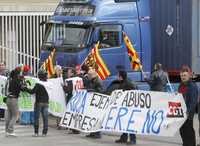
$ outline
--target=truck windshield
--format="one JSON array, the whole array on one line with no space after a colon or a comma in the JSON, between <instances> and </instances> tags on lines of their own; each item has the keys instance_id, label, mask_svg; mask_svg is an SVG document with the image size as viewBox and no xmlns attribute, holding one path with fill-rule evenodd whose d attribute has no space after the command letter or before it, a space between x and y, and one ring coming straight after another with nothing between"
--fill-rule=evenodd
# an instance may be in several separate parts
<instances>
[{"instance_id":1,"label":"truck windshield","mask_svg":"<svg viewBox=\"0 0 200 146\"><path fill-rule=\"evenodd\" d=\"M80 25L76 25L58 24L52 24L52 23L47 25L47 29L46 34L44 40L44 44L47 45L52 45L56 46L65 47L65 49L70 48L82 48L86 46L88 40L89 32L89 27L87 27Z\"/></svg>"}]
</instances>

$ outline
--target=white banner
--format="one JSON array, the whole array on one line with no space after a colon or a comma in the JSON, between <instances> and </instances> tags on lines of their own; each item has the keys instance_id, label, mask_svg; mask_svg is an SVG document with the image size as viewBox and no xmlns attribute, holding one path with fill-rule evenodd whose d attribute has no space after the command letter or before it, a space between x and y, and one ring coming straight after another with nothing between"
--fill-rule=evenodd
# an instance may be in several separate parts
<instances>
[{"instance_id":1,"label":"white banner","mask_svg":"<svg viewBox=\"0 0 200 146\"><path fill-rule=\"evenodd\" d=\"M91 92L87 92L87 90L78 90L73 96L69 102L67 106L67 111L66 111L64 116L61 121L61 125L65 127L67 127L80 130L86 132L92 132L100 130L102 122L108 107L109 106L110 96L98 93Z\"/></svg>"},{"instance_id":2,"label":"white banner","mask_svg":"<svg viewBox=\"0 0 200 146\"><path fill-rule=\"evenodd\" d=\"M71 78L65 79L65 83L68 84L69 81L72 81L73 89L73 94L76 90L80 89L83 89L84 87L83 81L82 78L78 77L73 77Z\"/></svg>"},{"instance_id":3,"label":"white banner","mask_svg":"<svg viewBox=\"0 0 200 146\"><path fill-rule=\"evenodd\" d=\"M184 122L186 118L186 106L183 99L182 94L173 93L157 92L144 91L136 90L126 91L124 92L119 90L112 93L112 96L116 99L111 105L106 113L106 115L103 124L102 123L103 130L108 131L122 132L139 134L148 135L171 136L173 136L180 127Z\"/></svg>"},{"instance_id":4,"label":"white banner","mask_svg":"<svg viewBox=\"0 0 200 146\"><path fill-rule=\"evenodd\" d=\"M42 82L37 79L38 78L29 77L25 77L25 81L29 81L30 85L28 84L26 85L29 85L28 88L32 89L34 86L36 82L41 84L44 85L44 86L48 93L49 97L49 112L54 115L57 116L62 117L65 111L66 111L66 107L65 94L62 87L63 81L61 78L50 79L46 82ZM35 99L35 98L34 94L32 97L29 93L25 92L20 92L19 98L18 100L19 110L22 111L33 111ZM3 102L3 99L5 95L4 90L5 92L5 86L7 78L3 76L0 76L0 98L0 108L6 108L6 106Z\"/></svg>"},{"instance_id":5,"label":"white banner","mask_svg":"<svg viewBox=\"0 0 200 146\"><path fill-rule=\"evenodd\" d=\"M104 131L119 132L132 133L146 135L173 136L180 127L184 122L186 118L186 106L184 102L183 98L181 94L174 93L156 92L133 90L127 91L117 90L113 92L111 97L102 94L96 93L88 93L86 90L76 92L73 97L70 101L68 105L67 110L64 116L61 121L61 126L77 129L84 132Z\"/></svg>"}]
</instances>

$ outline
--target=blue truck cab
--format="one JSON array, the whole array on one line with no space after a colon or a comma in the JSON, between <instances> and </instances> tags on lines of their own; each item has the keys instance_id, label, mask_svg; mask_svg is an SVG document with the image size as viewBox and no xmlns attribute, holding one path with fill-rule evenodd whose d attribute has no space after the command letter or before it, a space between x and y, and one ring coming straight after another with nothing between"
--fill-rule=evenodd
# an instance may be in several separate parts
<instances>
[{"instance_id":1,"label":"blue truck cab","mask_svg":"<svg viewBox=\"0 0 200 146\"><path fill-rule=\"evenodd\" d=\"M116 79L117 70L116 66L123 66L128 73L128 77L136 81L142 81L142 76L140 71L133 71L130 66L130 62L128 57L127 50L123 41L122 32L123 31L127 34L139 56L143 66L143 70L148 73L151 71L151 47L150 32L149 7L148 0L61 0L55 11L54 15L50 18L46 24L46 31L41 49L40 60L42 62L46 59L51 49L56 48L56 63L64 67L68 67L74 65L78 65L82 64L95 42L100 41L100 46L99 50L100 54L111 73L111 75L103 82L106 87L112 80Z\"/></svg>"}]
</instances>

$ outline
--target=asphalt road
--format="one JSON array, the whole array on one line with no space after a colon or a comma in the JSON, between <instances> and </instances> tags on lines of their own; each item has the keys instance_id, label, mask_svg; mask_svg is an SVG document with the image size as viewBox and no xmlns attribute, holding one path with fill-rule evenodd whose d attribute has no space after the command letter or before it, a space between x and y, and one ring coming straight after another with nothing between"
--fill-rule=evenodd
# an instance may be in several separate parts
<instances>
[{"instance_id":1,"label":"asphalt road","mask_svg":"<svg viewBox=\"0 0 200 146\"><path fill-rule=\"evenodd\" d=\"M17 135L17 137L7 137L5 136L4 127L4 121L0 121L0 146L106 146L122 146L127 144L118 144L114 143L115 140L119 138L119 136L114 133L104 133L101 139L93 139L87 138L86 139L85 134L82 133L77 135L69 134L69 131L64 129L60 130L57 130L55 126L55 121L51 119L50 122L50 126L48 134L46 137L38 136L40 137L32 137L33 131L33 127L30 125L21 125L17 124L15 128L16 129L15 131ZM173 137L165 137L151 136L147 136L137 135L137 146L181 146L181 139L178 133ZM198 129L198 125L197 116L195 116L194 125L197 134ZM199 140L198 133L197 135L196 133L197 139L198 142Z\"/></svg>"}]
</instances>

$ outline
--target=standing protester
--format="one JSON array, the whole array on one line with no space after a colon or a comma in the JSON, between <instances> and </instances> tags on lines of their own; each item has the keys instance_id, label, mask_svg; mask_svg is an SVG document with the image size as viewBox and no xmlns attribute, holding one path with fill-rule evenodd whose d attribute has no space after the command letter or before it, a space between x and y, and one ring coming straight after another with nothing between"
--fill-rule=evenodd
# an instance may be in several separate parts
<instances>
[{"instance_id":1,"label":"standing protester","mask_svg":"<svg viewBox=\"0 0 200 146\"><path fill-rule=\"evenodd\" d=\"M0 75L3 76L7 76L8 77L9 76L9 72L10 71L6 70L5 62L1 62L0 65ZM4 109L0 109L0 118L4 118L5 112L5 110Z\"/></svg>"},{"instance_id":2,"label":"standing protester","mask_svg":"<svg viewBox=\"0 0 200 146\"><path fill-rule=\"evenodd\" d=\"M200 97L199 95L198 102L198 115L199 127L199 138L200 136ZM199 143L197 146L200 146L200 140Z\"/></svg>"},{"instance_id":3,"label":"standing protester","mask_svg":"<svg viewBox=\"0 0 200 146\"><path fill-rule=\"evenodd\" d=\"M7 101L6 99L7 110L5 118L6 120L5 129L7 137L8 136L15 136L14 129L14 125L16 122L18 118L19 114L18 103L18 99L20 91L21 91L25 88L23 83L23 79L20 76L20 74L21 70L15 69L11 71L10 76L8 90Z\"/></svg>"},{"instance_id":4,"label":"standing protester","mask_svg":"<svg viewBox=\"0 0 200 146\"><path fill-rule=\"evenodd\" d=\"M73 95L73 83L71 79L70 81L64 82L63 87L64 91L66 94L66 105L67 105ZM67 68L66 75L66 79L69 78L75 77L76 76L76 72L74 68L70 67L71 68ZM81 133L79 131L74 129L70 129L69 135L70 134L77 134Z\"/></svg>"},{"instance_id":5,"label":"standing protester","mask_svg":"<svg viewBox=\"0 0 200 146\"><path fill-rule=\"evenodd\" d=\"M150 90L153 91L165 91L165 87L166 87L168 81L168 77L167 73L163 71L162 66L162 64L158 63L157 63L154 65L154 69L152 73L148 79L146 77L145 79L149 85L150 86Z\"/></svg>"},{"instance_id":6,"label":"standing protester","mask_svg":"<svg viewBox=\"0 0 200 146\"><path fill-rule=\"evenodd\" d=\"M43 120L43 127L42 136L46 136L48 131L48 109L49 97L47 92L43 84L45 84L47 81L47 72L44 70L39 70L38 73L38 77L40 80L40 82L36 83L33 89L26 89L25 91L29 92L31 94L35 94L36 100L35 99L34 112L34 137L37 137L39 132L39 120L40 112L41 112Z\"/></svg>"},{"instance_id":7,"label":"standing protester","mask_svg":"<svg viewBox=\"0 0 200 146\"><path fill-rule=\"evenodd\" d=\"M0 65L0 75L4 76L8 76L9 75L9 71L6 69L6 65L5 62L1 62Z\"/></svg>"},{"instance_id":8,"label":"standing protester","mask_svg":"<svg viewBox=\"0 0 200 146\"><path fill-rule=\"evenodd\" d=\"M88 91L98 92L99 93L103 92L102 84L101 83L97 74L94 69L90 68L88 72L88 80L89 78L88 86L86 87ZM88 135L86 135L86 137L95 138L101 138L101 132L93 132Z\"/></svg>"},{"instance_id":9,"label":"standing protester","mask_svg":"<svg viewBox=\"0 0 200 146\"><path fill-rule=\"evenodd\" d=\"M62 75L63 71L61 66L60 65L56 65L54 69L55 70L55 74L53 74L51 78L57 78L62 77Z\"/></svg>"},{"instance_id":10,"label":"standing protester","mask_svg":"<svg viewBox=\"0 0 200 146\"><path fill-rule=\"evenodd\" d=\"M137 89L137 86L133 83L127 79L127 75L126 71L122 70L121 69L118 73L118 81L116 80L111 83L111 86L109 86L107 91L110 93L111 93L111 89L113 90L117 89L128 90L133 90ZM115 141L117 143L121 143L134 144L132 145L136 144L136 135L134 134L129 134L130 136L130 141L128 141L128 133L124 133L119 137L121 138Z\"/></svg>"},{"instance_id":11,"label":"standing protester","mask_svg":"<svg viewBox=\"0 0 200 146\"><path fill-rule=\"evenodd\" d=\"M178 89L178 92L183 94L183 95L187 109L187 119L181 127L180 130L180 134L182 139L183 145L184 146L196 146L195 132L193 126L193 120L195 112L195 108L197 104L198 96L198 89L197 85L193 82L192 83L191 76L191 69L187 66L183 66L181 69L180 74L181 82Z\"/></svg>"},{"instance_id":12,"label":"standing protester","mask_svg":"<svg viewBox=\"0 0 200 146\"><path fill-rule=\"evenodd\" d=\"M56 73L52 75L51 78L60 78L61 80L61 84L63 84L64 83L63 78L63 74L62 76L63 71L61 66L60 65L56 65L54 68L55 72ZM62 118L58 117L56 119L56 125L58 130L62 129L61 128L61 126L59 126L59 124L61 119Z\"/></svg>"}]
</instances>

